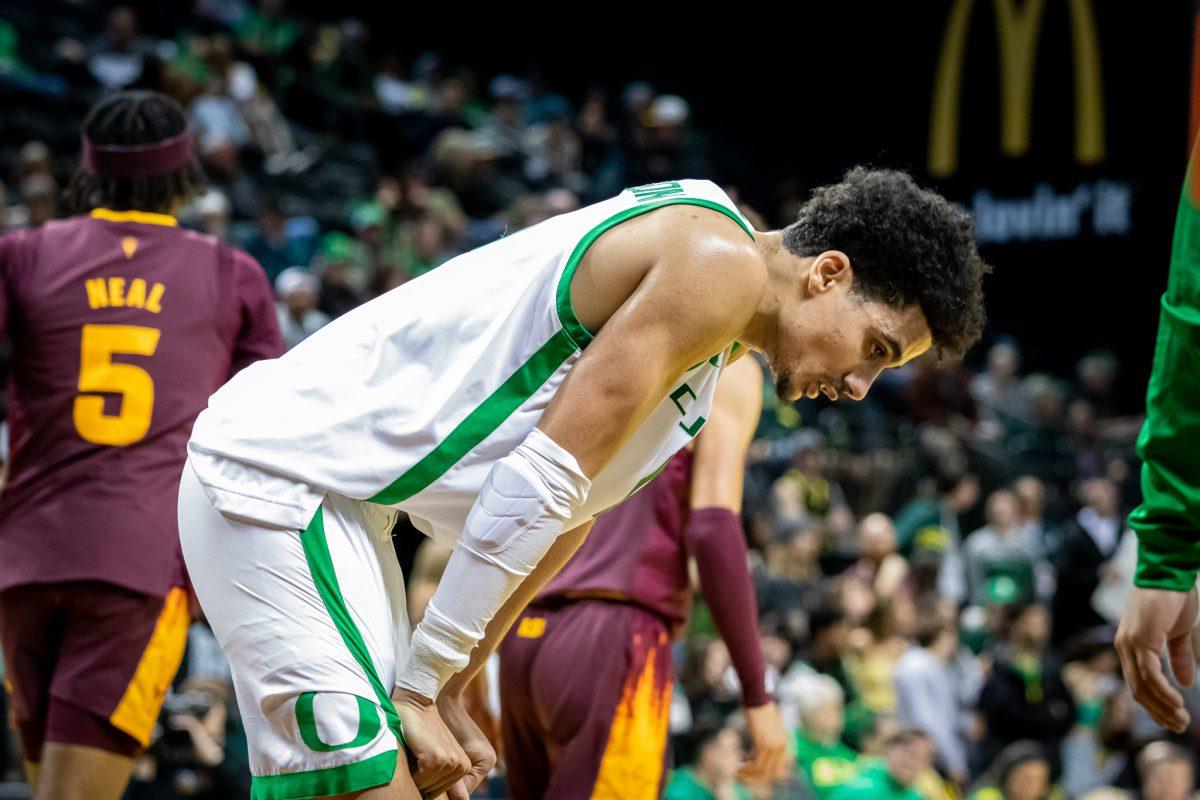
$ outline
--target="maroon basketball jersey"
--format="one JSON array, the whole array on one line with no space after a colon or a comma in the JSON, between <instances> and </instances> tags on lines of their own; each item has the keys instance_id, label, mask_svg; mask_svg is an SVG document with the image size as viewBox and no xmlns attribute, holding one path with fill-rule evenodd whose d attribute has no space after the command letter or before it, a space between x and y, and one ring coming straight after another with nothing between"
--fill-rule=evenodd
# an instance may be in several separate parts
<instances>
[{"instance_id":1,"label":"maroon basketball jersey","mask_svg":"<svg viewBox=\"0 0 1200 800\"><path fill-rule=\"evenodd\" d=\"M627 599L661 616L673 626L684 624L690 602L688 556L684 536L689 517L692 451L684 449L669 462L661 473L626 501L599 516L583 545L544 589L538 601L552 601L556 598L576 596L609 596Z\"/></svg>"},{"instance_id":2,"label":"maroon basketball jersey","mask_svg":"<svg viewBox=\"0 0 1200 800\"><path fill-rule=\"evenodd\" d=\"M212 393L239 369L257 359L278 357L283 348L271 292L264 271L251 257L208 236L179 228L170 215L103 210L0 237L0 327L13 345L8 406L10 449L7 482L0 496L0 589L21 584L97 579L150 594L164 594L181 573L176 514L178 486L191 427Z\"/></svg>"}]
</instances>

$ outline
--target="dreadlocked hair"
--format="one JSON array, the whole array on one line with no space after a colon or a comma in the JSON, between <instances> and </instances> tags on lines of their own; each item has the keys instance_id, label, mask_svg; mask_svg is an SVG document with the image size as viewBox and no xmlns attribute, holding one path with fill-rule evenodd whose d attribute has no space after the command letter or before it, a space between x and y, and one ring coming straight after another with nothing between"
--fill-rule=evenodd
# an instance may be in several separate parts
<instances>
[{"instance_id":1,"label":"dreadlocked hair","mask_svg":"<svg viewBox=\"0 0 1200 800\"><path fill-rule=\"evenodd\" d=\"M100 176L80 165L76 170L66 191L68 202L76 213L85 213L101 207L119 211L133 210L167 214L202 191L205 186L205 176L194 155L183 167L168 173L151 177L115 178ZM122 91L109 96L97 103L88 114L83 125L83 135L95 144L120 145L138 145L154 143L183 133L187 126L187 117L178 103L161 93L150 91Z\"/></svg>"}]
</instances>

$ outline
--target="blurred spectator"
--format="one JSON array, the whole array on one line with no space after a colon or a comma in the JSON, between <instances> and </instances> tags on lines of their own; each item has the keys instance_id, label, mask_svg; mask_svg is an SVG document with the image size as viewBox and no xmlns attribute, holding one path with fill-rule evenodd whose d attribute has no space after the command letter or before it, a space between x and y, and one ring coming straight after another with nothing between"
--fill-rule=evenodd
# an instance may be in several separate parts
<instances>
[{"instance_id":1,"label":"blurred spectator","mask_svg":"<svg viewBox=\"0 0 1200 800\"><path fill-rule=\"evenodd\" d=\"M756 594L761 625L766 629L780 632L795 642L811 632L807 613L819 605L822 575L819 564L820 542L816 529L797 529L788 541L770 545L767 552L766 565L755 573Z\"/></svg>"},{"instance_id":2,"label":"blurred spectator","mask_svg":"<svg viewBox=\"0 0 1200 800\"><path fill-rule=\"evenodd\" d=\"M896 703L894 676L897 663L910 646L910 638L916 626L916 611L911 595L901 590L886 600L880 599L869 613L864 627L852 632L850 644L851 650L846 661L847 669L858 690L863 706L877 714L890 714L894 712Z\"/></svg>"},{"instance_id":3,"label":"blurred spectator","mask_svg":"<svg viewBox=\"0 0 1200 800\"><path fill-rule=\"evenodd\" d=\"M1012 578L1020 587L1023 600L1028 601L1035 599L1039 574L1049 573L1050 568L1043 556L1033 528L1021 524L1020 502L1014 491L998 490L988 498L986 506L987 525L975 531L965 540L964 553L970 597L977 603L983 602L985 583L988 579L1004 574Z\"/></svg>"},{"instance_id":4,"label":"blurred spectator","mask_svg":"<svg viewBox=\"0 0 1200 800\"><path fill-rule=\"evenodd\" d=\"M969 800L1052 800L1056 797L1061 798L1061 794L1052 789L1050 764L1042 745L1031 741L1020 741L1009 745L998 757L981 782L982 786L970 796Z\"/></svg>"},{"instance_id":5,"label":"blurred spectator","mask_svg":"<svg viewBox=\"0 0 1200 800\"><path fill-rule=\"evenodd\" d=\"M489 119L480 132L495 149L503 170L518 175L524 168L526 156L526 142L527 128L523 104L528 89L522 81L511 75L499 75L492 79L489 88L493 103Z\"/></svg>"},{"instance_id":6,"label":"blurred spectator","mask_svg":"<svg viewBox=\"0 0 1200 800\"><path fill-rule=\"evenodd\" d=\"M722 719L740 707L740 692L727 647L720 638L701 638L692 643L683 668L680 672L680 683L684 689L693 718L698 724Z\"/></svg>"},{"instance_id":7,"label":"blurred spectator","mask_svg":"<svg viewBox=\"0 0 1200 800\"><path fill-rule=\"evenodd\" d=\"M957 783L966 784L970 778L966 738L971 719L962 704L962 680L953 669L958 649L958 635L955 620L935 616L924 620L917 627L916 644L908 649L897 662L894 674L897 719L903 723L923 730L930 738L941 763Z\"/></svg>"},{"instance_id":8,"label":"blurred spectator","mask_svg":"<svg viewBox=\"0 0 1200 800\"><path fill-rule=\"evenodd\" d=\"M1059 746L1075 722L1075 702L1063 680L1060 662L1048 648L1050 636L1049 615L1045 607L1037 604L1011 606L1007 612L1005 637L992 648L992 667L981 691L978 706L986 725L986 736L981 748L984 765L1007 746L1024 739L1033 739L1041 743L1056 773L1059 765Z\"/></svg>"},{"instance_id":9,"label":"blurred spectator","mask_svg":"<svg viewBox=\"0 0 1200 800\"><path fill-rule=\"evenodd\" d=\"M218 189L210 188L203 195L196 199L189 210L184 214L194 216L200 230L227 241L231 214L231 206L226 196Z\"/></svg>"},{"instance_id":10,"label":"blurred spectator","mask_svg":"<svg viewBox=\"0 0 1200 800\"><path fill-rule=\"evenodd\" d=\"M1063 743L1063 766L1062 787L1069 797L1079 797L1092 790L1108 786L1132 788L1136 782L1133 757L1136 743L1132 728L1134 707L1131 695L1120 687L1098 685L1082 687L1076 682L1069 681L1081 707L1079 724ZM1099 716L1095 716L1094 707L1099 703Z\"/></svg>"},{"instance_id":11,"label":"blurred spectator","mask_svg":"<svg viewBox=\"0 0 1200 800\"><path fill-rule=\"evenodd\" d=\"M750 793L736 781L736 774L744 756L739 734L727 727L698 726L691 736L693 742L688 753L680 753L679 762L684 765L672 773L665 790L664 800L750 800Z\"/></svg>"},{"instance_id":12,"label":"blurred spectator","mask_svg":"<svg viewBox=\"0 0 1200 800\"><path fill-rule=\"evenodd\" d=\"M269 278L273 283L283 271L294 265L308 266L313 255L312 237L302 230L296 230L297 226L290 226L283 213L280 203L275 198L268 198L260 208L254 233L244 243L245 248L263 267Z\"/></svg>"},{"instance_id":13,"label":"blurred spectator","mask_svg":"<svg viewBox=\"0 0 1200 800\"><path fill-rule=\"evenodd\" d=\"M104 34L85 46L73 41L60 42L59 48L66 60L85 63L93 79L105 88L111 90L123 89L139 81L142 77L148 60L156 55L157 43L141 34L136 9L127 5L119 5L109 13Z\"/></svg>"},{"instance_id":14,"label":"blurred spectator","mask_svg":"<svg viewBox=\"0 0 1200 800\"><path fill-rule=\"evenodd\" d=\"M691 127L691 109L686 100L678 95L658 95L640 114L643 130L638 134L630 160L627 181L636 185L668 180L684 175L699 178L710 177L713 173L707 146L700 134Z\"/></svg>"},{"instance_id":15,"label":"blurred spectator","mask_svg":"<svg viewBox=\"0 0 1200 800\"><path fill-rule=\"evenodd\" d=\"M22 180L19 190L27 215L25 225L30 228L36 228L57 217L59 191L54 179L48 175L40 174L34 174Z\"/></svg>"},{"instance_id":16,"label":"blurred spectator","mask_svg":"<svg viewBox=\"0 0 1200 800\"><path fill-rule=\"evenodd\" d=\"M286 0L260 0L257 9L251 8L246 11L235 29L240 46L253 56L279 55L284 53L296 43L300 35L300 27L296 21L286 16Z\"/></svg>"},{"instance_id":17,"label":"blurred spectator","mask_svg":"<svg viewBox=\"0 0 1200 800\"><path fill-rule=\"evenodd\" d=\"M854 779L858 770L858 754L841 741L844 725L844 693L836 681L825 675L809 673L796 680L789 689L797 704L798 718L794 739L797 768L806 786L817 800L823 800L834 789Z\"/></svg>"},{"instance_id":18,"label":"blurred spectator","mask_svg":"<svg viewBox=\"0 0 1200 800\"><path fill-rule=\"evenodd\" d=\"M1001 341L991 347L987 355L986 370L973 378L970 384L970 392L980 410L981 421L993 426L992 431L993 437L1000 434L1006 421L1024 414L1024 400L1021 394L1019 373L1020 365L1020 353L1014 342Z\"/></svg>"},{"instance_id":19,"label":"blurred spectator","mask_svg":"<svg viewBox=\"0 0 1200 800\"><path fill-rule=\"evenodd\" d=\"M919 497L906 504L896 516L896 529L900 551L933 560L936 590L942 595L959 602L967 600L964 570L960 555L961 539L960 516L976 505L979 495L979 481L975 475L964 471L938 469L936 480L936 497Z\"/></svg>"},{"instance_id":20,"label":"blurred spectator","mask_svg":"<svg viewBox=\"0 0 1200 800\"><path fill-rule=\"evenodd\" d=\"M905 391L909 415L915 422L946 427L962 435L968 435L978 418L978 411L970 391L970 375L961 364L940 362L930 353L914 361L915 372Z\"/></svg>"},{"instance_id":21,"label":"blurred spectator","mask_svg":"<svg viewBox=\"0 0 1200 800\"><path fill-rule=\"evenodd\" d=\"M1064 525L1059 547L1052 557L1057 571L1058 589L1053 600L1053 617L1056 642L1061 642L1074 633L1089 627L1103 624L1105 620L1092 608L1092 597L1100 582L1100 567L1115 555L1123 527L1117 490L1113 482L1104 478L1095 478L1083 482L1078 491L1082 506L1075 516Z\"/></svg>"},{"instance_id":22,"label":"blurred spectator","mask_svg":"<svg viewBox=\"0 0 1200 800\"><path fill-rule=\"evenodd\" d=\"M902 581L907 577L908 563L896 553L896 537L894 524L887 515L877 512L863 517L857 528L857 550L859 558L845 573L846 579L857 581L872 591L878 600L888 600L900 589Z\"/></svg>"},{"instance_id":23,"label":"blurred spectator","mask_svg":"<svg viewBox=\"0 0 1200 800\"><path fill-rule=\"evenodd\" d=\"M321 280L318 308L331 318L336 318L360 305L365 300L357 285L365 278L355 266L358 254L355 240L342 232L332 232L323 238L317 261Z\"/></svg>"},{"instance_id":24,"label":"blurred spectator","mask_svg":"<svg viewBox=\"0 0 1200 800\"><path fill-rule=\"evenodd\" d=\"M776 539L786 539L793 529L817 526L829 537L849 533L853 519L840 486L828 477L825 444L822 436L814 431L804 431L801 436L790 468L772 486L775 526L774 535Z\"/></svg>"},{"instance_id":25,"label":"blurred spectator","mask_svg":"<svg viewBox=\"0 0 1200 800\"><path fill-rule=\"evenodd\" d=\"M921 775L931 768L933 748L926 734L916 728L903 728L887 736L881 744L881 762L864 767L856 779L828 794L829 800L917 800L922 797L912 787Z\"/></svg>"},{"instance_id":26,"label":"blurred spectator","mask_svg":"<svg viewBox=\"0 0 1200 800\"><path fill-rule=\"evenodd\" d=\"M278 301L277 306L280 328L287 348L291 349L330 321L329 317L317 309L320 281L312 272L300 267L294 267L283 271L275 280L275 290Z\"/></svg>"},{"instance_id":27,"label":"blurred spectator","mask_svg":"<svg viewBox=\"0 0 1200 800\"><path fill-rule=\"evenodd\" d=\"M15 169L15 176L18 183L35 176L54 177L54 159L51 149L42 141L31 141L22 146L17 153Z\"/></svg>"},{"instance_id":28,"label":"blurred spectator","mask_svg":"<svg viewBox=\"0 0 1200 800\"><path fill-rule=\"evenodd\" d=\"M161 724L156 729L149 749L136 760L126 800L164 800L168 798L187 797L203 800L236 800L250 797L249 773L244 736L230 737L237 730L232 685L206 678L185 680L180 692L169 695L164 704Z\"/></svg>"},{"instance_id":29,"label":"blurred spectator","mask_svg":"<svg viewBox=\"0 0 1200 800\"><path fill-rule=\"evenodd\" d=\"M1137 757L1137 768L1142 784L1141 800L1196 800L1194 755L1178 745L1163 741L1158 741L1147 745Z\"/></svg>"},{"instance_id":30,"label":"blurred spectator","mask_svg":"<svg viewBox=\"0 0 1200 800\"><path fill-rule=\"evenodd\" d=\"M1072 461L1064 427L1065 397L1060 381L1044 374L1032 374L1021 380L1021 391L1027 402L1024 415L1010 423L1006 446L1008 457L1027 466L1028 471L1046 481L1064 484L1071 479Z\"/></svg>"},{"instance_id":31,"label":"blurred spectator","mask_svg":"<svg viewBox=\"0 0 1200 800\"><path fill-rule=\"evenodd\" d=\"M1037 545L1044 554L1048 552L1058 543L1046 517L1047 496L1045 484L1033 475L1022 475L1013 482L1012 489L1018 500L1020 525L1029 530L1027 534ZM1046 587L1048 592L1053 587Z\"/></svg>"},{"instance_id":32,"label":"blurred spectator","mask_svg":"<svg viewBox=\"0 0 1200 800\"><path fill-rule=\"evenodd\" d=\"M1093 408L1102 419L1116 416L1118 405L1116 386L1116 379L1119 373L1119 363L1115 355L1108 351L1097 351L1087 355L1079 361L1076 371L1076 394Z\"/></svg>"}]
</instances>

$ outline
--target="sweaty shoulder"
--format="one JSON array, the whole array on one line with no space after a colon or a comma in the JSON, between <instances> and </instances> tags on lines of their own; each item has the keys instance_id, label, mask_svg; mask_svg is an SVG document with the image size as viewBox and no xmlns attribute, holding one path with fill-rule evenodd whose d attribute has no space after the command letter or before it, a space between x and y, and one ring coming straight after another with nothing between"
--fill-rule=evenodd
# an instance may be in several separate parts
<instances>
[{"instance_id":1,"label":"sweaty shoulder","mask_svg":"<svg viewBox=\"0 0 1200 800\"><path fill-rule=\"evenodd\" d=\"M748 317L757 305L766 284L766 265L754 241L738 223L720 211L703 206L678 204L666 206L618 225L601 236L593 245L581 265L572 286L572 299L582 323L596 331L618 308L636 294L668 292L686 300L696 312L708 311L733 318Z\"/></svg>"}]
</instances>

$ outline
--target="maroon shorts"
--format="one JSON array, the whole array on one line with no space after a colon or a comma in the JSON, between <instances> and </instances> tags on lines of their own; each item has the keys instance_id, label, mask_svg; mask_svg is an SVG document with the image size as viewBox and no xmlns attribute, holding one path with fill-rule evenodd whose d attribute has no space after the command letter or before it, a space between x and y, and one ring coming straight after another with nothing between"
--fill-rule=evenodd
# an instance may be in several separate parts
<instances>
[{"instance_id":1,"label":"maroon shorts","mask_svg":"<svg viewBox=\"0 0 1200 800\"><path fill-rule=\"evenodd\" d=\"M673 675L669 632L662 618L636 605L584 599L553 610L528 608L500 646L501 727L508 789L512 800L585 800L655 800L660 796L665 768Z\"/></svg>"},{"instance_id":2,"label":"maroon shorts","mask_svg":"<svg viewBox=\"0 0 1200 800\"><path fill-rule=\"evenodd\" d=\"M86 745L129 756L147 745L166 692L181 662L190 620L185 590L174 587L165 598L150 596L101 582L19 585L0 591L0 637L14 713L27 761L40 762L43 742Z\"/></svg>"}]
</instances>

